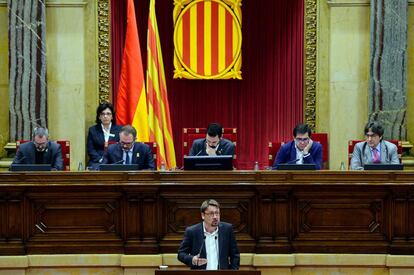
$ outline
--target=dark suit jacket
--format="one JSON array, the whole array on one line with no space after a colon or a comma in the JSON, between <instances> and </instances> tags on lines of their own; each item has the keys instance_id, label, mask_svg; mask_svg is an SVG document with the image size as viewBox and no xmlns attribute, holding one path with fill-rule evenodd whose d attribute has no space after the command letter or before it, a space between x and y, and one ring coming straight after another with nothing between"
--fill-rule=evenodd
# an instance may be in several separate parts
<instances>
[{"instance_id":1,"label":"dark suit jacket","mask_svg":"<svg viewBox=\"0 0 414 275\"><path fill-rule=\"evenodd\" d=\"M178 260L189 266L193 269L206 269L207 265L199 266L192 266L192 258L199 253L202 246L204 246L200 254L200 257L207 258L205 246L203 245L204 239L203 223L202 222L186 228L184 238L180 245L178 252ZM219 226L218 238L219 246L219 263L220 269L238 269L240 265L240 255L234 234L234 232L231 224L220 221Z\"/></svg>"},{"instance_id":2,"label":"dark suit jacket","mask_svg":"<svg viewBox=\"0 0 414 275\"><path fill-rule=\"evenodd\" d=\"M278 164L290 163L294 164L296 159L296 151L295 142L291 141L281 146L278 152L274 163L272 168L275 169ZM312 146L309 152L311 154L307 157L303 157L303 164L315 164L317 170L320 170L322 166L322 145L318 142L314 141Z\"/></svg>"},{"instance_id":3,"label":"dark suit jacket","mask_svg":"<svg viewBox=\"0 0 414 275\"><path fill-rule=\"evenodd\" d=\"M134 145L132 157L131 164L138 164L138 170L149 169L153 171L155 167L152 152L149 146L144 143L136 142ZM104 158L102 162L104 164L118 163L122 163L123 157L123 151L121 146L118 142L117 144L110 144L104 155Z\"/></svg>"},{"instance_id":4,"label":"dark suit jacket","mask_svg":"<svg viewBox=\"0 0 414 275\"><path fill-rule=\"evenodd\" d=\"M62 153L60 144L50 141L48 141L47 145L47 149L45 150L43 159L43 163L38 164L50 164L53 170L63 170L64 167L63 162ZM20 145L15 158L13 161L13 164L35 164L36 158L35 159L36 148L33 141L29 141Z\"/></svg>"},{"instance_id":5,"label":"dark suit jacket","mask_svg":"<svg viewBox=\"0 0 414 275\"><path fill-rule=\"evenodd\" d=\"M104 135L101 124L97 124L90 127L88 132L87 143L87 148L89 159L88 166L96 168L103 159L105 142ZM115 125L111 125L110 133L114 135L109 137L109 141L118 142L119 140L119 133L121 129L121 126Z\"/></svg>"},{"instance_id":6,"label":"dark suit jacket","mask_svg":"<svg viewBox=\"0 0 414 275\"><path fill-rule=\"evenodd\" d=\"M190 151L189 156L194 156L199 155L203 156L207 155L206 150L206 140L205 138L203 139L197 139L193 141L192 147ZM218 147L216 151L217 155L234 155L234 151L235 147L233 143L230 140L222 138L224 139L221 139Z\"/></svg>"}]
</instances>

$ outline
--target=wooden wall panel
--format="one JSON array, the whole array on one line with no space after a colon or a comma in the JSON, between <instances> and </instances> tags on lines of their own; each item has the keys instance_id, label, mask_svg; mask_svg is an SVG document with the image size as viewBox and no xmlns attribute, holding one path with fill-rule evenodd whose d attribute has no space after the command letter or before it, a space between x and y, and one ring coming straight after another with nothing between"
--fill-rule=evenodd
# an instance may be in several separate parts
<instances>
[{"instance_id":1,"label":"wooden wall panel","mask_svg":"<svg viewBox=\"0 0 414 275\"><path fill-rule=\"evenodd\" d=\"M22 173L0 173L0 255L55 253L118 253L135 254L176 253L186 227L201 221L199 208L202 201L213 197L221 203L222 220L233 224L241 252L266 253L299 253L303 252L350 253L376 253L411 254L414 247L414 172L337 172L333 171L307 172L242 171L188 172L178 171L174 172L110 172L106 173L90 172Z\"/></svg>"}]
</instances>

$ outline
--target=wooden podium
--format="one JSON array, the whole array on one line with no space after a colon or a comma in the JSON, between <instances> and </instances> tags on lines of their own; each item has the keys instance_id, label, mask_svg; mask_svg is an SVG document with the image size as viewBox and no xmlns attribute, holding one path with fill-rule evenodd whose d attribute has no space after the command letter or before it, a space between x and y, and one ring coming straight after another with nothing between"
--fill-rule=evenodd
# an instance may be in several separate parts
<instances>
[{"instance_id":1,"label":"wooden podium","mask_svg":"<svg viewBox=\"0 0 414 275\"><path fill-rule=\"evenodd\" d=\"M199 274L208 275L261 275L261 271L251 270L155 270L155 275L195 275Z\"/></svg>"}]
</instances>

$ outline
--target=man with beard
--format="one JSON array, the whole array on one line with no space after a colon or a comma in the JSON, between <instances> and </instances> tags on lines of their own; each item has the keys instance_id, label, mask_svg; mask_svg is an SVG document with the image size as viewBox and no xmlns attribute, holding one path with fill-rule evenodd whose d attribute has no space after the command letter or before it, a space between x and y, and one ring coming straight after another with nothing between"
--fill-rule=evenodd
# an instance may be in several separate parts
<instances>
[{"instance_id":1,"label":"man with beard","mask_svg":"<svg viewBox=\"0 0 414 275\"><path fill-rule=\"evenodd\" d=\"M223 130L221 125L217 123L212 123L208 125L207 130L206 138L202 139L197 139L193 141L192 147L189 153L189 156L196 156L217 155L234 155L234 151L235 147L234 145L230 140L222 138L222 132Z\"/></svg>"},{"instance_id":2,"label":"man with beard","mask_svg":"<svg viewBox=\"0 0 414 275\"><path fill-rule=\"evenodd\" d=\"M234 234L233 228L231 224L220 221L220 206L218 202L212 199L210 199L203 202L200 209L203 222L191 226L186 228L184 238L178 250L178 259L192 269L203 269L210 270L231 269L235 270L239 269L240 261L240 255Z\"/></svg>"},{"instance_id":3,"label":"man with beard","mask_svg":"<svg viewBox=\"0 0 414 275\"><path fill-rule=\"evenodd\" d=\"M374 121L366 124L364 131L366 141L360 142L355 145L351 160L350 166L351 170L363 170L363 166L366 164L373 164L377 163L390 164L398 164L401 162L399 160L397 146L390 142L383 140L384 130L382 126L379 122Z\"/></svg>"},{"instance_id":4,"label":"man with beard","mask_svg":"<svg viewBox=\"0 0 414 275\"><path fill-rule=\"evenodd\" d=\"M137 132L133 126L129 125L126 125L121 128L119 135L120 141L116 144L111 144L106 151L104 155L103 164L112 164L116 163L123 164L137 164L137 170L154 170L155 166L152 152L149 146L144 143L136 142Z\"/></svg>"},{"instance_id":5,"label":"man with beard","mask_svg":"<svg viewBox=\"0 0 414 275\"><path fill-rule=\"evenodd\" d=\"M49 133L47 129L43 127L36 127L33 132L33 139L32 141L21 144L16 154L13 164L50 164L52 170L63 170L63 161L61 149L60 145L54 142L48 140Z\"/></svg>"}]
</instances>

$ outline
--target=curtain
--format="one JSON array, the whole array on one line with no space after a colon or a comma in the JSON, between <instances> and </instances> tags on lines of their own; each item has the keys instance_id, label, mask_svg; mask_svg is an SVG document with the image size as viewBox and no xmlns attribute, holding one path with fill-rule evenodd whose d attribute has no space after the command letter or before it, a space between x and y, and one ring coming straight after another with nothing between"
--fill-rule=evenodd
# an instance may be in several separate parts
<instances>
[{"instance_id":1,"label":"curtain","mask_svg":"<svg viewBox=\"0 0 414 275\"><path fill-rule=\"evenodd\" d=\"M255 161L259 161L260 167L266 167L268 160L268 141L286 141L292 138L292 130L296 123L303 122L303 99L304 20L304 0L287 0L279 1L269 0L253 1L243 0L242 5L242 80L193 80L173 79L173 23L172 19L173 1L160 0L155 4L164 62L176 153L178 166L182 166L182 128L196 127L204 128L211 122L219 122L224 127L236 127L238 132L237 155L239 169L253 169ZM125 33L126 17L126 2L111 0L112 74L114 101L118 85ZM146 38L149 1L136 0L135 4L144 68L146 68Z\"/></svg>"}]
</instances>

